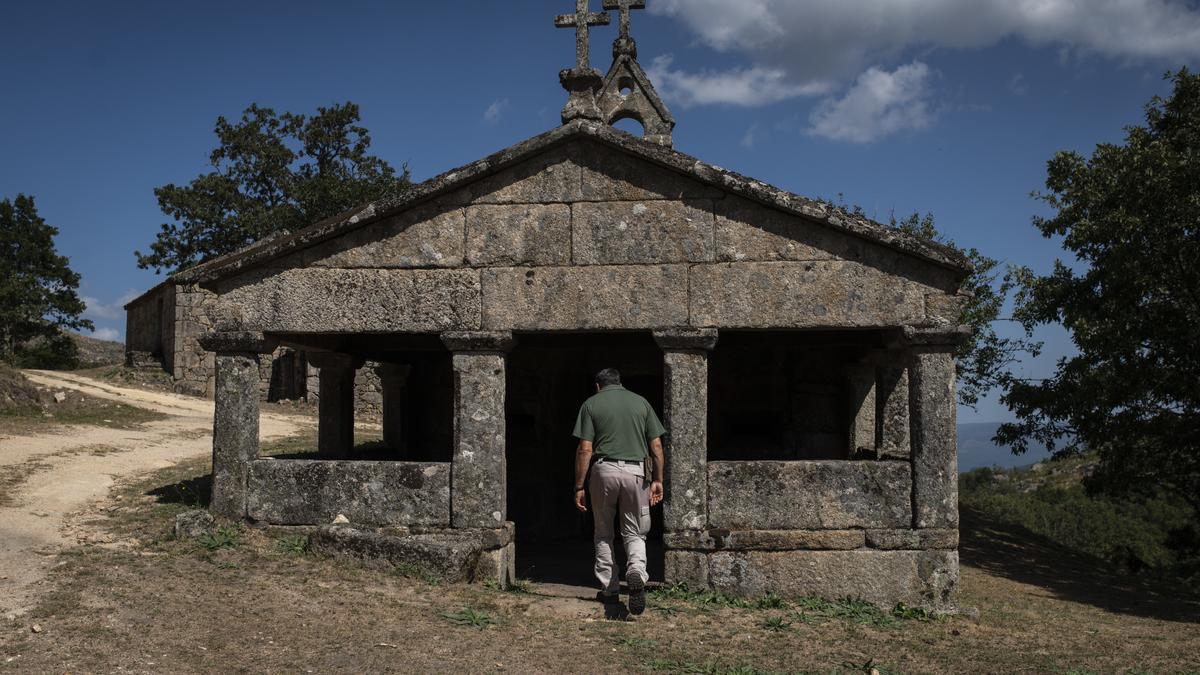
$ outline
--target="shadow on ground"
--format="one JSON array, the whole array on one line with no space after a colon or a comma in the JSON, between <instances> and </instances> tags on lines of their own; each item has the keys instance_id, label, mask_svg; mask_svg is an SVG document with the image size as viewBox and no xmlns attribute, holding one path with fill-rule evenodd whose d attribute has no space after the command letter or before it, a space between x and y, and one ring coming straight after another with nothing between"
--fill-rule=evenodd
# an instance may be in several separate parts
<instances>
[{"instance_id":1,"label":"shadow on ground","mask_svg":"<svg viewBox=\"0 0 1200 675\"><path fill-rule=\"evenodd\" d=\"M963 507L962 514L960 555L962 563L1011 580L1043 588L1057 598L1092 605L1108 611L1163 620L1191 623L1200 622L1200 597L1181 583L1123 574L1114 570L1104 562L1068 549L1021 526L987 521L978 511Z\"/></svg>"},{"instance_id":2,"label":"shadow on ground","mask_svg":"<svg viewBox=\"0 0 1200 675\"><path fill-rule=\"evenodd\" d=\"M207 509L211 501L212 473L196 476L175 483L154 488L145 493L148 496L154 497L157 503L164 504L181 504L192 508Z\"/></svg>"}]
</instances>

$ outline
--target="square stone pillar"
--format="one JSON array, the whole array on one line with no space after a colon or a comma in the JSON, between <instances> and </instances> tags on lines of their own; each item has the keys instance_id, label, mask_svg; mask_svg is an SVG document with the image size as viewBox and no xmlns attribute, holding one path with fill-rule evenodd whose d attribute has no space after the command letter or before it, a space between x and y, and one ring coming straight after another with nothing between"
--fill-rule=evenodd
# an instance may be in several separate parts
<instances>
[{"instance_id":1,"label":"square stone pillar","mask_svg":"<svg viewBox=\"0 0 1200 675\"><path fill-rule=\"evenodd\" d=\"M923 330L919 329L905 329L904 338L909 346L909 389L913 476L914 526L918 528L957 528L958 522L956 397L954 353L958 344L969 332L952 329Z\"/></svg>"},{"instance_id":2,"label":"square stone pillar","mask_svg":"<svg viewBox=\"0 0 1200 675\"><path fill-rule=\"evenodd\" d=\"M451 525L455 528L501 528L506 521L506 480L505 433L506 353L512 348L514 341L511 332L451 332L442 334L442 341L452 353L454 397L454 446L451 474Z\"/></svg>"},{"instance_id":3,"label":"square stone pillar","mask_svg":"<svg viewBox=\"0 0 1200 675\"><path fill-rule=\"evenodd\" d=\"M707 525L707 463L708 353L715 347L718 337L716 329L669 329L654 332L654 338L664 353L664 413L667 436L665 440L664 529L669 532L705 529Z\"/></svg>"},{"instance_id":4,"label":"square stone pillar","mask_svg":"<svg viewBox=\"0 0 1200 675\"><path fill-rule=\"evenodd\" d=\"M354 444L354 395L355 371L363 364L362 360L349 354L326 352L308 352L308 362L319 369L318 428L318 453L324 458L343 459L349 456Z\"/></svg>"},{"instance_id":5,"label":"square stone pillar","mask_svg":"<svg viewBox=\"0 0 1200 675\"><path fill-rule=\"evenodd\" d=\"M259 333L247 332L213 332L198 339L204 349L215 353L215 405L213 435L212 486L210 508L212 514L232 519L243 519L246 515L247 483L250 464L259 456L260 355L273 351L274 346Z\"/></svg>"},{"instance_id":6,"label":"square stone pillar","mask_svg":"<svg viewBox=\"0 0 1200 675\"><path fill-rule=\"evenodd\" d=\"M909 378L907 355L902 352L889 353L879 367L877 383L878 435L877 447L881 459L911 460L909 393Z\"/></svg>"},{"instance_id":7,"label":"square stone pillar","mask_svg":"<svg viewBox=\"0 0 1200 675\"><path fill-rule=\"evenodd\" d=\"M876 367L872 359L867 362L851 365L848 370L851 418L848 433L848 457L867 456L873 458L878 457L877 442L877 430Z\"/></svg>"},{"instance_id":8,"label":"square stone pillar","mask_svg":"<svg viewBox=\"0 0 1200 675\"><path fill-rule=\"evenodd\" d=\"M382 422L384 443L397 456L402 456L408 449L408 439L407 400L408 396L407 383L411 370L410 365L384 363L377 366L375 370L380 380L382 399Z\"/></svg>"}]
</instances>

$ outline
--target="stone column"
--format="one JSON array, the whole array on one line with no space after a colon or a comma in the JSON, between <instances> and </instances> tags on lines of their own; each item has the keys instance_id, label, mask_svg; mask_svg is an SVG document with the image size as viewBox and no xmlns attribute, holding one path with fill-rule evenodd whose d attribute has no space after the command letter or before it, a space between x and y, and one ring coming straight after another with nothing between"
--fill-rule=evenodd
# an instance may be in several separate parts
<instances>
[{"instance_id":1,"label":"stone column","mask_svg":"<svg viewBox=\"0 0 1200 675\"><path fill-rule=\"evenodd\" d=\"M869 359L866 362L850 366L848 373L851 411L852 415L849 430L848 457L853 458L857 456L865 455L873 458L878 456L877 445L876 414L877 410L876 389L876 367L873 360Z\"/></svg>"},{"instance_id":2,"label":"stone column","mask_svg":"<svg viewBox=\"0 0 1200 675\"><path fill-rule=\"evenodd\" d=\"M879 366L877 385L878 434L877 446L880 459L911 459L909 395L909 377L906 354L902 352L890 353Z\"/></svg>"},{"instance_id":3,"label":"stone column","mask_svg":"<svg viewBox=\"0 0 1200 675\"><path fill-rule=\"evenodd\" d=\"M397 456L401 456L408 450L407 389L407 381L412 369L409 365L385 363L374 368L379 377L382 397L382 422L384 444Z\"/></svg>"},{"instance_id":4,"label":"stone column","mask_svg":"<svg viewBox=\"0 0 1200 675\"><path fill-rule=\"evenodd\" d=\"M654 332L654 338L664 353L664 422L668 432L665 445L664 528L668 533L704 529L707 525L707 456L708 352L715 347L718 337L716 329L669 329Z\"/></svg>"},{"instance_id":5,"label":"stone column","mask_svg":"<svg viewBox=\"0 0 1200 675\"><path fill-rule=\"evenodd\" d=\"M453 354L454 404L454 447L451 476L451 523L454 528L501 528L506 520L505 407L506 377L506 354L514 344L511 332L450 332L442 334L442 341Z\"/></svg>"},{"instance_id":6,"label":"stone column","mask_svg":"<svg viewBox=\"0 0 1200 675\"><path fill-rule=\"evenodd\" d=\"M934 330L906 329L903 336L909 347L909 389L913 477L914 526L918 528L956 528L958 524L956 399L954 353L957 346L968 333L953 329L938 329Z\"/></svg>"},{"instance_id":7,"label":"stone column","mask_svg":"<svg viewBox=\"0 0 1200 675\"><path fill-rule=\"evenodd\" d=\"M318 437L318 453L324 458L343 459L349 456L354 444L354 391L355 371L362 365L363 361L349 354L311 351L307 354L309 363L320 370L318 408L319 414Z\"/></svg>"},{"instance_id":8,"label":"stone column","mask_svg":"<svg viewBox=\"0 0 1200 675\"><path fill-rule=\"evenodd\" d=\"M246 514L247 484L250 464L259 456L259 407L260 355L271 352L274 347L260 332L213 332L198 339L203 349L215 353L215 406L213 436L213 476L210 509L213 514L232 519L243 519Z\"/></svg>"}]
</instances>

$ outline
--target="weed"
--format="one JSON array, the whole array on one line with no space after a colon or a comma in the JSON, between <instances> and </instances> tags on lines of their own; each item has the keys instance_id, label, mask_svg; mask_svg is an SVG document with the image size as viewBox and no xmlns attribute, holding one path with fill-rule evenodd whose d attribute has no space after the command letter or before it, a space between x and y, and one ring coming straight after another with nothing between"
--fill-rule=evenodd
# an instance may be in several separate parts
<instances>
[{"instance_id":1,"label":"weed","mask_svg":"<svg viewBox=\"0 0 1200 675\"><path fill-rule=\"evenodd\" d=\"M439 616L454 624L460 626L467 626L482 629L490 625L494 625L496 622L488 613L476 610L468 607L456 612L444 612Z\"/></svg>"},{"instance_id":2,"label":"weed","mask_svg":"<svg viewBox=\"0 0 1200 675\"><path fill-rule=\"evenodd\" d=\"M494 580L487 580L484 585L490 590L498 592L505 592L515 594L527 594L532 592L529 580L515 579L510 581L506 587L501 587L500 583Z\"/></svg>"},{"instance_id":3,"label":"weed","mask_svg":"<svg viewBox=\"0 0 1200 675\"><path fill-rule=\"evenodd\" d=\"M893 609L891 614L894 618L902 620L910 620L926 622L936 620L938 616L925 609L921 608L910 607L903 603L898 603Z\"/></svg>"},{"instance_id":4,"label":"weed","mask_svg":"<svg viewBox=\"0 0 1200 675\"><path fill-rule=\"evenodd\" d=\"M783 609L787 607L787 603L784 599L773 593L769 593L768 595L754 599L752 602L754 609Z\"/></svg>"},{"instance_id":5,"label":"weed","mask_svg":"<svg viewBox=\"0 0 1200 675\"><path fill-rule=\"evenodd\" d=\"M624 637L614 640L614 644L621 647L634 648L649 648L657 646L657 642L652 639L633 637Z\"/></svg>"},{"instance_id":6,"label":"weed","mask_svg":"<svg viewBox=\"0 0 1200 675\"><path fill-rule=\"evenodd\" d=\"M843 663L841 667L852 672L857 672L866 673L872 675L898 675L899 671L883 665L875 663L874 659L871 659L862 664L858 664L850 662Z\"/></svg>"},{"instance_id":7,"label":"weed","mask_svg":"<svg viewBox=\"0 0 1200 675\"><path fill-rule=\"evenodd\" d=\"M881 627L893 625L900 618L877 607L863 600L848 598L837 601L830 601L815 597L806 597L796 601L796 619L805 623L814 623L821 620L840 619L863 625ZM918 610L904 607L904 611L915 614Z\"/></svg>"},{"instance_id":8,"label":"weed","mask_svg":"<svg viewBox=\"0 0 1200 675\"><path fill-rule=\"evenodd\" d=\"M213 532L208 534L203 535L198 539L198 543L204 548L210 550L215 550L225 548L234 548L241 544L242 531L240 525L234 525L222 526Z\"/></svg>"},{"instance_id":9,"label":"weed","mask_svg":"<svg viewBox=\"0 0 1200 675\"><path fill-rule=\"evenodd\" d=\"M295 535L291 536L286 536L276 541L276 548L278 552L290 555L304 555L308 550L308 538L303 535Z\"/></svg>"},{"instance_id":10,"label":"weed","mask_svg":"<svg viewBox=\"0 0 1200 675\"><path fill-rule=\"evenodd\" d=\"M759 623L760 627L772 632L784 632L790 630L792 623L785 620L784 615L777 615L768 617Z\"/></svg>"}]
</instances>

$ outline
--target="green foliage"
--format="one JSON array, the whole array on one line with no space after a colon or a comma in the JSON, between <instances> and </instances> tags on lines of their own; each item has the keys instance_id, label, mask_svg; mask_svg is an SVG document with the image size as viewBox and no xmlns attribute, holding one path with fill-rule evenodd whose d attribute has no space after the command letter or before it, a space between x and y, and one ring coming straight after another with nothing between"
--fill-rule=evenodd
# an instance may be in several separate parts
<instances>
[{"instance_id":1,"label":"green foliage","mask_svg":"<svg viewBox=\"0 0 1200 675\"><path fill-rule=\"evenodd\" d=\"M456 625L473 627L481 629L485 628L497 622L487 613L468 607L455 612L449 612L443 613L439 616Z\"/></svg>"},{"instance_id":2,"label":"green foliage","mask_svg":"<svg viewBox=\"0 0 1200 675\"><path fill-rule=\"evenodd\" d=\"M386 162L368 153L370 138L366 129L358 125L360 118L358 105L349 102L319 109L315 116L282 113L252 104L236 123L219 116L214 129L220 145L209 155L212 169L185 186L169 184L154 190L161 210L175 222L163 224L147 255L136 251L139 267L172 272L232 252L268 236L293 231L394 192L410 184L407 166L399 174Z\"/></svg>"},{"instance_id":3,"label":"green foliage","mask_svg":"<svg viewBox=\"0 0 1200 675\"><path fill-rule=\"evenodd\" d=\"M974 270L964 281L961 290L967 295L959 323L973 328L973 334L957 348L958 401L964 406L974 407L981 396L996 388L1005 388L1015 379L1011 367L1026 355L1037 356L1040 352L1042 344L1025 337L1002 337L995 331L995 324L1006 319L1002 313L1018 282L1018 270L1011 268L1001 273L1000 261L989 257L974 248L960 249L937 230L932 214L922 215L915 213L903 219L892 218L891 226L926 241L942 244L959 250L974 264Z\"/></svg>"},{"instance_id":4,"label":"green foliage","mask_svg":"<svg viewBox=\"0 0 1200 675\"><path fill-rule=\"evenodd\" d=\"M764 618L759 625L764 629L773 632L785 632L791 629L792 622L787 621L783 615L777 615Z\"/></svg>"},{"instance_id":5,"label":"green foliage","mask_svg":"<svg viewBox=\"0 0 1200 675\"><path fill-rule=\"evenodd\" d=\"M960 477L960 502L964 509L974 510L989 521L1021 526L1062 546L1108 562L1127 572L1152 572L1184 576L1195 575L1200 557L1200 538L1196 523L1196 512L1186 501L1170 493L1151 497L1129 498L1087 493L1082 484L1082 477L1096 464L1093 455L1044 463L1039 470L1021 469L1007 471L979 468Z\"/></svg>"},{"instance_id":6,"label":"green foliage","mask_svg":"<svg viewBox=\"0 0 1200 675\"><path fill-rule=\"evenodd\" d=\"M1169 98L1154 97L1146 107L1146 125L1128 127L1124 144L1099 144L1089 158L1066 150L1048 162L1046 191L1036 195L1056 212L1051 218L1034 218L1034 225L1047 237L1058 238L1074 260L1056 263L1052 272L1042 277L1024 269L1016 316L1029 329L1042 324L1061 323L1069 332L1079 354L1060 361L1053 375L1044 381L1014 382L1002 399L1019 419L1000 428L997 439L1022 452L1032 438L1061 455L1097 451L1100 462L1087 487L1111 494L1151 494L1168 489L1200 509L1200 312L1200 110L1200 76L1183 69L1169 76L1175 88Z\"/></svg>"},{"instance_id":7,"label":"green foliage","mask_svg":"<svg viewBox=\"0 0 1200 675\"><path fill-rule=\"evenodd\" d=\"M33 197L19 194L14 200L0 200L0 359L22 367L60 368L73 366L77 357L75 343L63 333L64 329L92 329L94 324L81 317L86 307L78 295L79 275L70 269L68 259L57 254L54 241L58 231L38 215Z\"/></svg>"},{"instance_id":8,"label":"green foliage","mask_svg":"<svg viewBox=\"0 0 1200 675\"><path fill-rule=\"evenodd\" d=\"M301 556L308 552L308 538L303 535L284 536L276 541L276 547L277 551L284 554Z\"/></svg>"},{"instance_id":9,"label":"green foliage","mask_svg":"<svg viewBox=\"0 0 1200 675\"><path fill-rule=\"evenodd\" d=\"M210 550L214 550L226 548L235 548L241 544L242 532L241 527L237 525L228 525L220 527L211 533L203 535L198 539L198 543L204 548Z\"/></svg>"}]
</instances>

